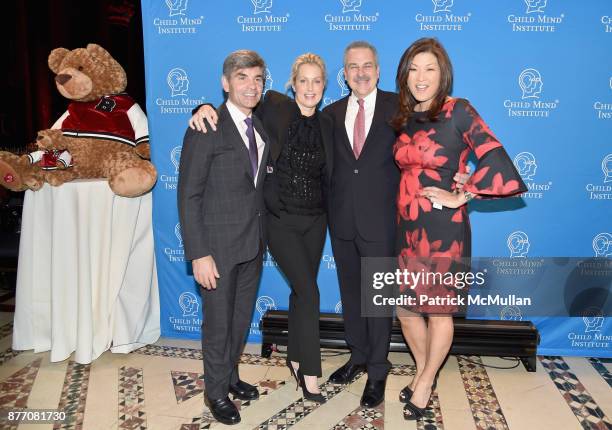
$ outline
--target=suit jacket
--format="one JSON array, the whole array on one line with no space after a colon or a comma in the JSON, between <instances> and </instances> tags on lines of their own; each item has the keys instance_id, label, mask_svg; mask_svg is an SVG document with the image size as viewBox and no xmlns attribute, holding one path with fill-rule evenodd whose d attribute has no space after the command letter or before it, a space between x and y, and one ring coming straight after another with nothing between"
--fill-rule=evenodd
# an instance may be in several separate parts
<instances>
[{"instance_id":1,"label":"suit jacket","mask_svg":"<svg viewBox=\"0 0 612 430\"><path fill-rule=\"evenodd\" d=\"M218 108L219 118L217 131L210 130L206 134L187 128L182 149L178 185L178 205L186 259L192 260L208 255L212 255L217 265L226 266L251 260L257 255L261 241L265 241L263 190L264 175L269 149L268 138L261 123L257 117L253 117L254 127L266 143L258 173L257 187L255 186L247 148L225 104Z\"/></svg>"},{"instance_id":2,"label":"suit jacket","mask_svg":"<svg viewBox=\"0 0 612 430\"><path fill-rule=\"evenodd\" d=\"M262 121L264 128L267 132L270 139L270 156L268 162L266 180L264 189L266 206L272 213L278 215L280 208L280 203L277 178L276 177L276 163L287 140L289 126L300 116L300 111L296 102L292 98L270 89L266 94L264 99L257 107L255 114ZM317 112L321 132L322 140L325 153L326 163L324 171L323 184L324 202L327 202L328 190L332 172L334 150L333 145L333 123L331 117L323 112Z\"/></svg>"},{"instance_id":3,"label":"suit jacket","mask_svg":"<svg viewBox=\"0 0 612 430\"><path fill-rule=\"evenodd\" d=\"M331 180L329 222L331 234L341 239L352 240L358 234L367 241L382 241L394 244L396 225L396 202L400 173L394 159L393 148L396 138L396 134L390 123L397 109L398 95L378 89L373 119L359 159L355 159L345 127L345 120L349 96L343 98L326 107L324 111L332 117L334 122L334 166Z\"/></svg>"}]
</instances>

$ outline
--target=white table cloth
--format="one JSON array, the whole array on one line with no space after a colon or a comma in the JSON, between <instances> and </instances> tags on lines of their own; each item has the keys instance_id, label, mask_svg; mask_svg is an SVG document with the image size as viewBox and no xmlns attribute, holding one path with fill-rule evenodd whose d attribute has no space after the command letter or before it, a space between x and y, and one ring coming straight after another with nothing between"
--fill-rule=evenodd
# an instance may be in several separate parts
<instances>
[{"instance_id":1,"label":"white table cloth","mask_svg":"<svg viewBox=\"0 0 612 430\"><path fill-rule=\"evenodd\" d=\"M46 185L38 192L26 191L24 200L17 280L13 341L13 350L50 351L50 361L63 361L75 352L74 360L79 363L88 364L110 348L112 352L126 353L157 340L160 334L159 299L152 231L152 193L136 198L117 197L110 189L106 181L76 181L57 187Z\"/></svg>"}]
</instances>

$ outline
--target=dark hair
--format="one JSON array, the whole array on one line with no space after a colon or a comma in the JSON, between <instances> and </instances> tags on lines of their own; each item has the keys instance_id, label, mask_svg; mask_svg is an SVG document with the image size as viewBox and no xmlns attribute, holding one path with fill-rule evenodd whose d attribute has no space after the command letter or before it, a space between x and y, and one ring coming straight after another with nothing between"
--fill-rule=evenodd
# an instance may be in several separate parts
<instances>
[{"instance_id":1,"label":"dark hair","mask_svg":"<svg viewBox=\"0 0 612 430\"><path fill-rule=\"evenodd\" d=\"M266 66L264 61L257 52L249 50L237 50L227 56L223 64L223 74L228 80L234 71L240 69L256 67L260 67L263 71Z\"/></svg>"},{"instance_id":2,"label":"dark hair","mask_svg":"<svg viewBox=\"0 0 612 430\"><path fill-rule=\"evenodd\" d=\"M421 53L431 53L436 57L440 68L440 83L437 95L435 95L427 114L429 120L435 121L443 106L446 98L452 92L452 86L453 76L452 65L445 49L437 39L431 38L421 38L408 47L401 58L398 66L396 78L396 84L399 90L399 108L392 122L393 127L398 131L402 129L413 114L415 106L419 103L414 97L410 91L407 81L411 64L415 56Z\"/></svg>"}]
</instances>

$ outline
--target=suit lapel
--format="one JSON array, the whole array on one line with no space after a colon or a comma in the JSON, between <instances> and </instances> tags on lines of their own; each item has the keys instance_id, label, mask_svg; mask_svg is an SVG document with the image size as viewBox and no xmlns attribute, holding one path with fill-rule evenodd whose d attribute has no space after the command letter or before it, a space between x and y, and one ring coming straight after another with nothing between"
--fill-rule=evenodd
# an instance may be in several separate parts
<instances>
[{"instance_id":1,"label":"suit lapel","mask_svg":"<svg viewBox=\"0 0 612 430\"><path fill-rule=\"evenodd\" d=\"M349 136L348 136L345 124L348 106L348 102L350 95L339 101L337 108L338 112L337 116L339 120L338 125L342 130L342 140L344 144L345 149L349 151L352 155L353 151L350 142Z\"/></svg>"},{"instance_id":2,"label":"suit lapel","mask_svg":"<svg viewBox=\"0 0 612 430\"><path fill-rule=\"evenodd\" d=\"M377 90L375 106L374 113L371 125L365 140L360 156L361 157L368 146L368 143L373 140L379 127L384 123L385 119L383 106L384 102L383 97L381 90Z\"/></svg>"}]
</instances>

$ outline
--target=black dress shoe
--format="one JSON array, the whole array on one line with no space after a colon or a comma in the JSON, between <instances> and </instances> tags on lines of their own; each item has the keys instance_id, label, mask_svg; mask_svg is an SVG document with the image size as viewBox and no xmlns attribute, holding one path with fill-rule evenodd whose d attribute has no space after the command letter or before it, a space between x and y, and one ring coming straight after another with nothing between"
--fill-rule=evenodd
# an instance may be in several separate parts
<instances>
[{"instance_id":1,"label":"black dress shoe","mask_svg":"<svg viewBox=\"0 0 612 430\"><path fill-rule=\"evenodd\" d=\"M215 419L219 422L223 424L230 425L236 424L240 422L241 418L238 410L232 401L227 397L215 400L209 399L205 397L207 406L209 407L211 413Z\"/></svg>"},{"instance_id":2,"label":"black dress shoe","mask_svg":"<svg viewBox=\"0 0 612 430\"><path fill-rule=\"evenodd\" d=\"M329 382L336 384L345 384L349 383L361 372L365 372L367 366L363 365L356 365L348 362L332 373L329 378Z\"/></svg>"},{"instance_id":3,"label":"black dress shoe","mask_svg":"<svg viewBox=\"0 0 612 430\"><path fill-rule=\"evenodd\" d=\"M360 402L361 406L368 408L374 408L378 406L384 399L385 390L386 384L386 379L375 381L368 379Z\"/></svg>"},{"instance_id":4,"label":"black dress shoe","mask_svg":"<svg viewBox=\"0 0 612 430\"><path fill-rule=\"evenodd\" d=\"M243 400L253 400L258 399L259 393L256 387L245 382L240 380L235 384L230 384L229 388L229 392L236 398Z\"/></svg>"}]
</instances>

